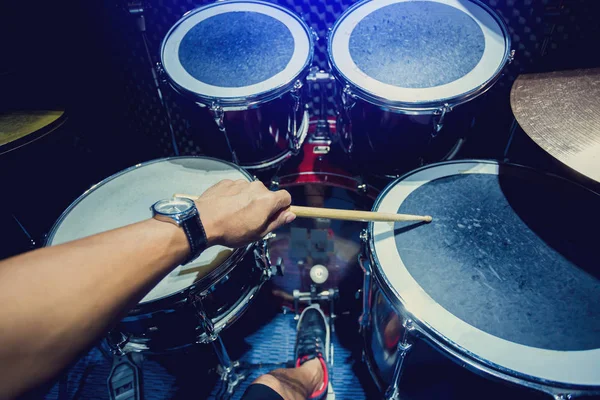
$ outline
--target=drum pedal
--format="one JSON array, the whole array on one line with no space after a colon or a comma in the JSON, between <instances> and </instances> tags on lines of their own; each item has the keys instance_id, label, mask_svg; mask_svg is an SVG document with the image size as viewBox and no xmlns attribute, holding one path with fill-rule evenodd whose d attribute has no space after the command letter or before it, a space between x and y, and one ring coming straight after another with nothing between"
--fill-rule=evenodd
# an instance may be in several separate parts
<instances>
[{"instance_id":1,"label":"drum pedal","mask_svg":"<svg viewBox=\"0 0 600 400\"><path fill-rule=\"evenodd\" d=\"M132 353L124 355L115 355L112 368L107 381L110 400L142 400L142 373L140 363L141 359L137 361L133 359L143 355L136 353Z\"/></svg>"}]
</instances>

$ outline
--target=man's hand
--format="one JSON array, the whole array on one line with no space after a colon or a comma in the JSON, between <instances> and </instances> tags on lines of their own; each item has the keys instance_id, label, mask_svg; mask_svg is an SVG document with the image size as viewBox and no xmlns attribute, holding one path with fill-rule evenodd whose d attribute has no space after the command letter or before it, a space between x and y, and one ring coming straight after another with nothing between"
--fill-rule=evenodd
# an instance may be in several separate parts
<instances>
[{"instance_id":1,"label":"man's hand","mask_svg":"<svg viewBox=\"0 0 600 400\"><path fill-rule=\"evenodd\" d=\"M210 245L221 245L234 248L241 247L258 240L281 225L293 221L296 217L289 209L291 202L291 196L287 191L281 190L274 192L268 190L260 181L250 182L243 180L223 180L205 191L195 202Z\"/></svg>"}]
</instances>

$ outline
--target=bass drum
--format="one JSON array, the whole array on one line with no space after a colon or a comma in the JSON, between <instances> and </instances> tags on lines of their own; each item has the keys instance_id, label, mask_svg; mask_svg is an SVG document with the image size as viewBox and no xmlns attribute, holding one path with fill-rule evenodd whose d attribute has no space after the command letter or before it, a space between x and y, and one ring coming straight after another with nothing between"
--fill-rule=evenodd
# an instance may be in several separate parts
<instances>
[{"instance_id":1,"label":"bass drum","mask_svg":"<svg viewBox=\"0 0 600 400\"><path fill-rule=\"evenodd\" d=\"M417 399L442 398L548 398L548 394L558 399L600 394L600 312L596 304L600 296L600 273L596 240L589 230L600 223L600 196L572 182L524 167L487 161L458 161L436 164L411 172L388 186L376 201L373 211L433 215L432 223L370 223L368 233L366 264L368 288L363 316L366 360L375 379L388 398ZM574 210L585 218L556 218L558 214L573 215Z\"/></svg>"},{"instance_id":2,"label":"bass drum","mask_svg":"<svg viewBox=\"0 0 600 400\"><path fill-rule=\"evenodd\" d=\"M263 283L267 265L259 261L266 259L262 242L244 248L232 249L221 246L213 246L204 251L197 259L177 267L159 282L118 325L110 338L125 351L160 353L176 350L197 343L207 342L210 338L201 323L204 317L211 318L214 335L230 325L244 312ZM204 157L175 157L143 163L112 176L94 186L73 203L58 220L49 235L47 245L56 245L140 221L151 217L150 206L159 199L168 198L177 193L200 194L223 179L252 181L251 175L231 163Z\"/></svg>"},{"instance_id":3,"label":"bass drum","mask_svg":"<svg viewBox=\"0 0 600 400\"><path fill-rule=\"evenodd\" d=\"M362 285L362 276L357 260L360 249L360 232L366 225L362 222L299 218L273 232L276 236L268 241L271 264L282 262L285 268L285 275L272 278L275 288L274 294L286 304L292 303L294 289L309 293L312 282L309 271L317 264L326 268L328 277L326 281L318 286L320 290L338 289L340 298L336 305L337 315L347 310L356 302L355 297L357 291ZM310 139L305 144L293 167L289 162L287 170L282 169L272 181L271 188L281 188L290 192L295 205L356 210L370 210L378 192L376 188L365 183L360 179L335 166L329 154L323 153L329 144ZM311 122L310 131L314 130L316 124Z\"/></svg>"}]
</instances>

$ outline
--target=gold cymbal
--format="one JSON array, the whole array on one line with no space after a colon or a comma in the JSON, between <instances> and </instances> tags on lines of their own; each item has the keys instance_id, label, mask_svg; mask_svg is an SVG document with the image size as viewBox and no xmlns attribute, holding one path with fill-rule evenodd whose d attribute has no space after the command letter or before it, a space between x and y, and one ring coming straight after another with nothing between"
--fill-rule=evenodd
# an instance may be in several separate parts
<instances>
[{"instance_id":1,"label":"gold cymbal","mask_svg":"<svg viewBox=\"0 0 600 400\"><path fill-rule=\"evenodd\" d=\"M534 142L556 159L576 171L600 183L600 68L523 75L519 76L514 83L511 92L511 106L516 119L523 130Z\"/></svg>"},{"instance_id":2,"label":"gold cymbal","mask_svg":"<svg viewBox=\"0 0 600 400\"><path fill-rule=\"evenodd\" d=\"M64 114L64 111L58 110L19 110L0 113L0 154L20 146L12 146L15 142L21 140L25 144L40 137L39 133L43 131L42 135L50 132ZM28 138L31 134L32 138ZM37 133L38 135L32 135Z\"/></svg>"}]
</instances>

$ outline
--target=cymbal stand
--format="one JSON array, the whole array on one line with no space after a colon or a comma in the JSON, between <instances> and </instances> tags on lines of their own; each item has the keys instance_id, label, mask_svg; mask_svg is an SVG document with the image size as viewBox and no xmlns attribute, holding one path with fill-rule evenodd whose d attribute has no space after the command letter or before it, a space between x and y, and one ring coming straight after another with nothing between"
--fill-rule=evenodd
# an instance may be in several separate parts
<instances>
[{"instance_id":1,"label":"cymbal stand","mask_svg":"<svg viewBox=\"0 0 600 400\"><path fill-rule=\"evenodd\" d=\"M149 47L146 32L146 26L144 14L145 10L145 2L138 0L134 0L130 1L127 1L127 11L134 17L136 26L141 35L147 59L150 65L150 69L155 89L162 107L165 112L167 123L171 137L173 151L175 156L179 156L179 149L176 140L176 136L173 126L171 113L163 95L161 87L161 83L164 83L164 72L161 63L154 63Z\"/></svg>"}]
</instances>

